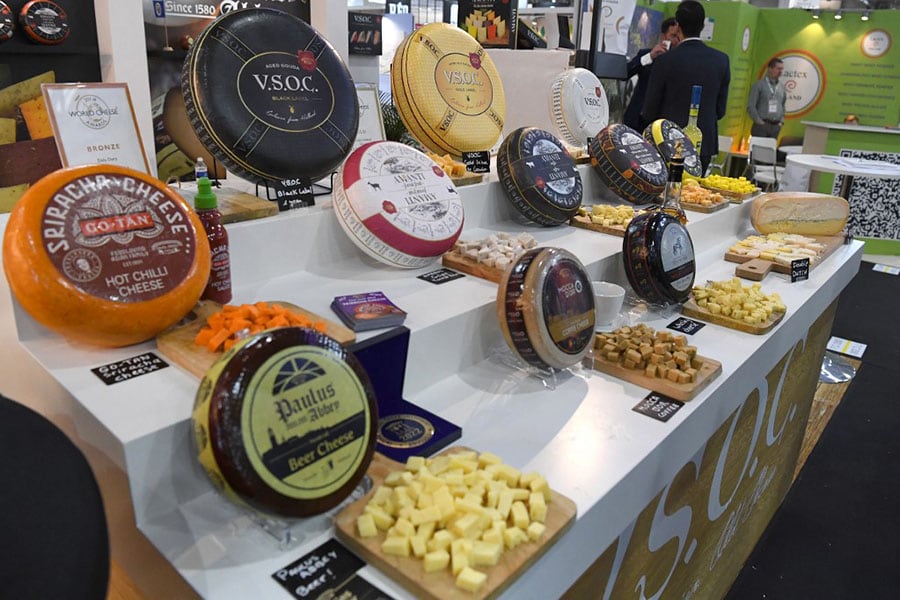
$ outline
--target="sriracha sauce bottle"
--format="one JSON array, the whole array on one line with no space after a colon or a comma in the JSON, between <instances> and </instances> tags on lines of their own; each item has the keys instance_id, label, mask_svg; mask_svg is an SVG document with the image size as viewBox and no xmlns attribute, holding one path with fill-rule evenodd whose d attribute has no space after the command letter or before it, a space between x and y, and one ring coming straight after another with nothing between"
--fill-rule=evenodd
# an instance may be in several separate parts
<instances>
[{"instance_id":1,"label":"sriracha sauce bottle","mask_svg":"<svg viewBox=\"0 0 900 600\"><path fill-rule=\"evenodd\" d=\"M227 304L232 298L230 259L228 237L227 231L221 221L221 214L217 208L217 200L208 177L202 176L197 181L198 189L194 203L196 212L206 232L210 247L211 259L210 277L201 299L210 300L222 304Z\"/></svg>"}]
</instances>

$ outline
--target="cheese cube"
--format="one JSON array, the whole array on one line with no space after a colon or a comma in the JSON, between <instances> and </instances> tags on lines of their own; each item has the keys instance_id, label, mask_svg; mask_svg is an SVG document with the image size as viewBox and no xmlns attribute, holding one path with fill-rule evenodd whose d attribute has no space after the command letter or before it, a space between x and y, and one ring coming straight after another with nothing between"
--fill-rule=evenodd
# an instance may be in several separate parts
<instances>
[{"instance_id":1,"label":"cheese cube","mask_svg":"<svg viewBox=\"0 0 900 600\"><path fill-rule=\"evenodd\" d=\"M527 535L529 539L533 541L537 541L542 536L546 529L546 526L542 523L534 521L528 526Z\"/></svg>"},{"instance_id":2,"label":"cheese cube","mask_svg":"<svg viewBox=\"0 0 900 600\"><path fill-rule=\"evenodd\" d=\"M427 540L421 537L415 536L410 539L410 544L413 555L418 558L422 558L426 555L427 551Z\"/></svg>"},{"instance_id":3,"label":"cheese cube","mask_svg":"<svg viewBox=\"0 0 900 600\"><path fill-rule=\"evenodd\" d=\"M415 536L423 538L427 541L431 539L435 533L436 527L436 523L432 522L423 523L417 527Z\"/></svg>"},{"instance_id":4,"label":"cheese cube","mask_svg":"<svg viewBox=\"0 0 900 600\"><path fill-rule=\"evenodd\" d=\"M363 538L377 536L377 528L373 516L369 513L363 513L357 519L357 527L359 535Z\"/></svg>"},{"instance_id":5,"label":"cheese cube","mask_svg":"<svg viewBox=\"0 0 900 600\"><path fill-rule=\"evenodd\" d=\"M506 519L510 512L513 501L513 491L508 489L501 491L498 502L497 509L503 518Z\"/></svg>"},{"instance_id":6,"label":"cheese cube","mask_svg":"<svg viewBox=\"0 0 900 600\"><path fill-rule=\"evenodd\" d=\"M470 592L477 592L480 587L484 584L487 579L487 575L469 567L466 567L459 572L458 573L455 582L457 586Z\"/></svg>"},{"instance_id":7,"label":"cheese cube","mask_svg":"<svg viewBox=\"0 0 900 600\"><path fill-rule=\"evenodd\" d=\"M381 546L382 552L389 555L403 556L406 557L410 556L410 540L406 537L387 537Z\"/></svg>"},{"instance_id":8,"label":"cheese cube","mask_svg":"<svg viewBox=\"0 0 900 600\"><path fill-rule=\"evenodd\" d=\"M392 529L398 537L412 537L416 532L414 525L406 518L398 518ZM390 537L390 532L388 534Z\"/></svg>"},{"instance_id":9,"label":"cheese cube","mask_svg":"<svg viewBox=\"0 0 900 600\"><path fill-rule=\"evenodd\" d=\"M530 522L529 513L523 501L514 501L511 507L511 516L513 524L517 527L523 530L527 528Z\"/></svg>"},{"instance_id":10,"label":"cheese cube","mask_svg":"<svg viewBox=\"0 0 900 600\"><path fill-rule=\"evenodd\" d=\"M441 520L442 516L442 513L439 506L435 505L432 505L422 509L414 511L410 519L411 523L414 525L419 526L425 523L435 523Z\"/></svg>"},{"instance_id":11,"label":"cheese cube","mask_svg":"<svg viewBox=\"0 0 900 600\"><path fill-rule=\"evenodd\" d=\"M472 539L477 538L480 532L478 531L479 515L474 513L468 513L456 520L450 528L451 532L461 538L468 538Z\"/></svg>"},{"instance_id":12,"label":"cheese cube","mask_svg":"<svg viewBox=\"0 0 900 600\"><path fill-rule=\"evenodd\" d=\"M497 564L503 549L503 545L502 541L493 543L481 540L475 540L472 544L472 548L469 558L471 566L493 566Z\"/></svg>"},{"instance_id":13,"label":"cheese cube","mask_svg":"<svg viewBox=\"0 0 900 600\"><path fill-rule=\"evenodd\" d=\"M547 506L542 493L538 492L533 492L529 499L529 507L528 505L530 521L536 521L541 523L545 522L547 514Z\"/></svg>"},{"instance_id":14,"label":"cheese cube","mask_svg":"<svg viewBox=\"0 0 900 600\"><path fill-rule=\"evenodd\" d=\"M528 536L523 530L516 527L509 527L504 530L503 536L506 549L512 549L519 545L519 544L528 540Z\"/></svg>"},{"instance_id":15,"label":"cheese cube","mask_svg":"<svg viewBox=\"0 0 900 600\"><path fill-rule=\"evenodd\" d=\"M445 550L450 547L451 544L454 539L453 534L446 530L440 530L435 532L432 538L427 543L427 549L431 552L441 550Z\"/></svg>"},{"instance_id":16,"label":"cheese cube","mask_svg":"<svg viewBox=\"0 0 900 600\"><path fill-rule=\"evenodd\" d=\"M463 539L457 539L452 542L450 548L451 568L451 572L455 575L459 574L462 570L469 566L469 554L472 548L472 541Z\"/></svg>"},{"instance_id":17,"label":"cheese cube","mask_svg":"<svg viewBox=\"0 0 900 600\"><path fill-rule=\"evenodd\" d=\"M478 464L483 468L489 465L494 464L498 464L502 463L501 458L495 454L488 452L482 452L478 457Z\"/></svg>"},{"instance_id":18,"label":"cheese cube","mask_svg":"<svg viewBox=\"0 0 900 600\"><path fill-rule=\"evenodd\" d=\"M504 545L503 534L502 532L504 528L498 531L497 529L493 527L483 532L481 539L486 542L501 544L501 548Z\"/></svg>"},{"instance_id":19,"label":"cheese cube","mask_svg":"<svg viewBox=\"0 0 900 600\"><path fill-rule=\"evenodd\" d=\"M425 466L425 458L421 456L410 456L407 460L406 465L406 469L411 472L415 473L419 471L421 467Z\"/></svg>"},{"instance_id":20,"label":"cheese cube","mask_svg":"<svg viewBox=\"0 0 900 600\"><path fill-rule=\"evenodd\" d=\"M374 505L367 505L363 511L367 512L372 515L376 527L380 530L385 531L393 525L394 519L381 507Z\"/></svg>"},{"instance_id":21,"label":"cheese cube","mask_svg":"<svg viewBox=\"0 0 900 600\"><path fill-rule=\"evenodd\" d=\"M426 572L434 572L443 570L450 564L450 554L445 550L441 549L425 554L424 559L424 568Z\"/></svg>"}]
</instances>

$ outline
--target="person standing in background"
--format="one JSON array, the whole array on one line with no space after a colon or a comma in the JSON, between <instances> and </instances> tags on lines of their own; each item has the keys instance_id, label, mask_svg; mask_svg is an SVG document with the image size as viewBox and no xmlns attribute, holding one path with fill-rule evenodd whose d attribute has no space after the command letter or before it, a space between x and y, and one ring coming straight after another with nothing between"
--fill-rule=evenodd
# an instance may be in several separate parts
<instances>
[{"instance_id":1,"label":"person standing in background","mask_svg":"<svg viewBox=\"0 0 900 600\"><path fill-rule=\"evenodd\" d=\"M784 86L779 80L784 68L783 60L777 57L770 60L767 66L766 74L752 85L748 98L747 111L753 121L751 129L751 136L777 138L779 134L784 121L786 94Z\"/></svg>"},{"instance_id":2,"label":"person standing in background","mask_svg":"<svg viewBox=\"0 0 900 600\"><path fill-rule=\"evenodd\" d=\"M730 64L728 56L722 52L707 46L698 38L704 26L705 12L702 4L694 0L685 0L680 3L675 16L681 41L676 48L659 56L652 71L641 116L648 123L660 118L669 119L684 128L688 123L692 86L697 85L703 86L698 122L703 138L700 154L702 168L705 173L712 157L718 153L718 134L717 121L725 115L730 77Z\"/></svg>"},{"instance_id":3,"label":"person standing in background","mask_svg":"<svg viewBox=\"0 0 900 600\"><path fill-rule=\"evenodd\" d=\"M667 51L677 46L680 40L678 33L679 29L674 16L664 20L661 25L660 40L652 49L646 48L639 50L636 56L629 61L627 67L627 74L629 78L637 74L637 81L628 106L625 111L623 119L624 124L640 132L646 127L647 123L643 121L640 113L643 105L653 66L654 60Z\"/></svg>"}]
</instances>

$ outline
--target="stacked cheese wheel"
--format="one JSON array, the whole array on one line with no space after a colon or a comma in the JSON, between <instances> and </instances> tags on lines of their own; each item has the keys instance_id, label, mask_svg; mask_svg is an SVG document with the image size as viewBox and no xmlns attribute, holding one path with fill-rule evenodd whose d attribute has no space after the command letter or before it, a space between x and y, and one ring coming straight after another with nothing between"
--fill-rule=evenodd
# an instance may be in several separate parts
<instances>
[{"instance_id":1,"label":"stacked cheese wheel","mask_svg":"<svg viewBox=\"0 0 900 600\"><path fill-rule=\"evenodd\" d=\"M198 390L193 413L194 432L200 462L216 486L234 500L266 513L300 518L320 513L338 504L353 491L366 472L374 451L378 408L368 376L356 358L333 339L307 328L286 327L270 330L244 340L223 355L205 375Z\"/></svg>"},{"instance_id":2,"label":"stacked cheese wheel","mask_svg":"<svg viewBox=\"0 0 900 600\"><path fill-rule=\"evenodd\" d=\"M504 274L499 286L497 298L497 312L504 339L516 355L529 365L544 371L567 368L580 362L590 349L595 325L594 300L590 279L582 263L567 250L556 248L534 248L524 253Z\"/></svg>"},{"instance_id":3,"label":"stacked cheese wheel","mask_svg":"<svg viewBox=\"0 0 900 600\"><path fill-rule=\"evenodd\" d=\"M450 177L428 156L404 144L393 142L371 142L356 149L340 169L334 188L334 206L340 225L353 242L368 255L385 264L403 268L419 268L430 264L453 246L462 229L464 218L462 202Z\"/></svg>"},{"instance_id":4,"label":"stacked cheese wheel","mask_svg":"<svg viewBox=\"0 0 900 600\"><path fill-rule=\"evenodd\" d=\"M583 189L581 178L574 161L560 141L550 133L536 128L520 128L509 134L499 149L497 157L497 169L502 187L512 204L526 219L545 226L555 226L566 222L575 215L581 204Z\"/></svg>"},{"instance_id":5,"label":"stacked cheese wheel","mask_svg":"<svg viewBox=\"0 0 900 600\"><path fill-rule=\"evenodd\" d=\"M183 67L182 86L187 113L200 141L232 172L257 183L303 177L317 179L335 170L351 150L358 128L358 99L350 73L335 49L312 27L297 17L274 9L255 8L227 12L208 25L195 41Z\"/></svg>"},{"instance_id":6,"label":"stacked cheese wheel","mask_svg":"<svg viewBox=\"0 0 900 600\"><path fill-rule=\"evenodd\" d=\"M684 302L689 297L694 280L696 269L692 240L687 230L677 218L659 210L655 210L636 215L628 225L623 242L623 255L627 277L636 294L649 302L661 305Z\"/></svg>"},{"instance_id":7,"label":"stacked cheese wheel","mask_svg":"<svg viewBox=\"0 0 900 600\"><path fill-rule=\"evenodd\" d=\"M29 188L10 215L3 243L3 264L10 287L18 302L36 321L73 340L108 346L124 346L147 340L182 318L197 302L208 280L210 265L210 249L203 227L190 207L179 196L161 182L127 167L94 165L60 170L48 175Z\"/></svg>"},{"instance_id":8,"label":"stacked cheese wheel","mask_svg":"<svg viewBox=\"0 0 900 600\"><path fill-rule=\"evenodd\" d=\"M397 49L391 68L391 89L400 117L412 135L427 148L438 154L446 153L459 158L463 152L488 150L494 145L502 132L505 116L505 98L500 77L490 57L476 40L461 29L442 23L430 23L410 34Z\"/></svg>"},{"instance_id":9,"label":"stacked cheese wheel","mask_svg":"<svg viewBox=\"0 0 900 600\"><path fill-rule=\"evenodd\" d=\"M701 177L703 173L699 156L692 142L678 125L672 121L665 119L657 119L645 128L642 136L655 146L664 160L668 164L676 154L676 147L680 145L680 152L684 162L684 171L695 177Z\"/></svg>"},{"instance_id":10,"label":"stacked cheese wheel","mask_svg":"<svg viewBox=\"0 0 900 600\"><path fill-rule=\"evenodd\" d=\"M612 124L602 130L589 144L592 165L601 179L610 189L621 197L635 204L645 204L658 201L659 196L664 190L668 174L665 162L655 147L641 137L639 133L623 124Z\"/></svg>"},{"instance_id":11,"label":"stacked cheese wheel","mask_svg":"<svg viewBox=\"0 0 900 600\"><path fill-rule=\"evenodd\" d=\"M609 122L609 104L600 80L589 70L582 68L575 68L562 72L553 82L551 89L551 115L562 139L568 143L578 147L584 146L588 138L595 137Z\"/></svg>"}]
</instances>

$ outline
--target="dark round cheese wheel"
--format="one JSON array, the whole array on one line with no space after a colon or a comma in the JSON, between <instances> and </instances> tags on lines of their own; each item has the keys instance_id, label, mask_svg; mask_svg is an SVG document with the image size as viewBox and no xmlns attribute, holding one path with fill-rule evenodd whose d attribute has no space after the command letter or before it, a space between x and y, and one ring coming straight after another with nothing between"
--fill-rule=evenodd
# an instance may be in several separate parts
<instances>
[{"instance_id":1,"label":"dark round cheese wheel","mask_svg":"<svg viewBox=\"0 0 900 600\"><path fill-rule=\"evenodd\" d=\"M640 133L623 124L612 124L603 129L596 137L592 138L589 147L592 165L601 179L611 190L624 199L639 205L658 201L660 195L664 190L668 175L665 161L654 146L642 138Z\"/></svg>"},{"instance_id":2,"label":"dark round cheese wheel","mask_svg":"<svg viewBox=\"0 0 900 600\"><path fill-rule=\"evenodd\" d=\"M316 180L335 170L351 150L358 128L358 99L351 75L335 49L312 27L297 17L274 9L253 8L228 12L213 21L198 37L184 63L182 85L187 113L200 141L232 172L257 183L305 177Z\"/></svg>"},{"instance_id":3,"label":"dark round cheese wheel","mask_svg":"<svg viewBox=\"0 0 900 600\"><path fill-rule=\"evenodd\" d=\"M534 248L524 253L504 274L499 285L496 305L501 329L505 340L516 355L529 365L545 371L566 368L579 363L590 350L595 323L595 307L590 278L581 262L568 251L558 248Z\"/></svg>"},{"instance_id":4,"label":"dark round cheese wheel","mask_svg":"<svg viewBox=\"0 0 900 600\"><path fill-rule=\"evenodd\" d=\"M48 0L33 0L23 6L19 15L20 23L27 36L34 41L42 44L51 45L61 44L68 36L70 32L67 14L63 8L56 3Z\"/></svg>"},{"instance_id":5,"label":"dark round cheese wheel","mask_svg":"<svg viewBox=\"0 0 900 600\"><path fill-rule=\"evenodd\" d=\"M12 12L8 5L4 2L0 1L0 42L4 42L13 37L14 31L14 20Z\"/></svg>"},{"instance_id":6,"label":"dark round cheese wheel","mask_svg":"<svg viewBox=\"0 0 900 600\"><path fill-rule=\"evenodd\" d=\"M665 119L658 119L644 128L643 138L655 146L667 164L671 162L676 150L676 144L680 142L681 146L681 155L684 160L684 170L695 177L702 177L702 167L699 156L692 142L678 125L672 121Z\"/></svg>"},{"instance_id":7,"label":"dark round cheese wheel","mask_svg":"<svg viewBox=\"0 0 900 600\"><path fill-rule=\"evenodd\" d=\"M648 302L661 305L684 302L690 294L694 281L696 269L693 245L689 232L676 217L659 210L655 210L636 215L627 226L623 243L623 256L627 278L637 294Z\"/></svg>"},{"instance_id":8,"label":"dark round cheese wheel","mask_svg":"<svg viewBox=\"0 0 900 600\"><path fill-rule=\"evenodd\" d=\"M511 132L501 145L497 157L497 169L502 188L515 208L527 219L544 226L555 226L566 222L577 213L582 201L583 185L574 160L567 151L563 143L551 133L537 128L525 127Z\"/></svg>"},{"instance_id":9,"label":"dark round cheese wheel","mask_svg":"<svg viewBox=\"0 0 900 600\"><path fill-rule=\"evenodd\" d=\"M376 441L377 404L369 378L355 357L334 340L311 329L288 327L262 332L239 343L221 357L202 378L192 415L199 460L216 486L230 498L264 513L303 518L329 510L351 494L363 477L371 461Z\"/></svg>"}]
</instances>

